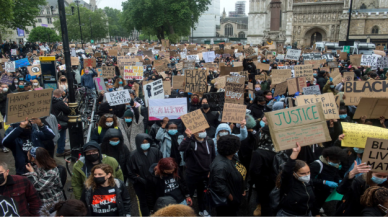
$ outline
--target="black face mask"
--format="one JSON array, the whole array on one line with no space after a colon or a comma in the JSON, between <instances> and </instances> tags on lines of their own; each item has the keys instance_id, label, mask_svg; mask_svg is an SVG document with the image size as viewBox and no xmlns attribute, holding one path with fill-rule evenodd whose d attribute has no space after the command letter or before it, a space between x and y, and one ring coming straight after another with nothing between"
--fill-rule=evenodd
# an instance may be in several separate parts
<instances>
[{"instance_id":1,"label":"black face mask","mask_svg":"<svg viewBox=\"0 0 388 217\"><path fill-rule=\"evenodd\" d=\"M101 185L105 183L105 177L95 177L93 178L94 182L98 185Z\"/></svg>"},{"instance_id":2,"label":"black face mask","mask_svg":"<svg viewBox=\"0 0 388 217\"><path fill-rule=\"evenodd\" d=\"M202 108L204 109L208 109L209 108L209 104L202 104Z\"/></svg>"},{"instance_id":3,"label":"black face mask","mask_svg":"<svg viewBox=\"0 0 388 217\"><path fill-rule=\"evenodd\" d=\"M61 79L62 82L66 82L66 79Z\"/></svg>"},{"instance_id":4,"label":"black face mask","mask_svg":"<svg viewBox=\"0 0 388 217\"><path fill-rule=\"evenodd\" d=\"M5 181L4 173L2 174L0 174L0 184L4 183Z\"/></svg>"},{"instance_id":5,"label":"black face mask","mask_svg":"<svg viewBox=\"0 0 388 217\"><path fill-rule=\"evenodd\" d=\"M93 154L91 155L86 155L85 157L88 161L93 162L97 161L98 159L99 161L99 154Z\"/></svg>"}]
</instances>

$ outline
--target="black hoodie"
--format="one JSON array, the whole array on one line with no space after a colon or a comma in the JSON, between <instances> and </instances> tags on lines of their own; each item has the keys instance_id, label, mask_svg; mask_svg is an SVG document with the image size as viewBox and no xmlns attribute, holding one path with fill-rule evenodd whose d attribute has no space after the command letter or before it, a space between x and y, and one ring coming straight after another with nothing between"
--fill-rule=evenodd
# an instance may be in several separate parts
<instances>
[{"instance_id":1,"label":"black hoodie","mask_svg":"<svg viewBox=\"0 0 388 217\"><path fill-rule=\"evenodd\" d=\"M158 163L163 157L162 153L156 148L152 147L148 148L147 155L146 155L141 148L141 145L145 139L152 145L153 141L150 135L143 133L137 134L135 140L137 149L131 153L130 158L127 164L128 174L130 181L134 184L141 184L146 185L147 181L152 179L150 172L149 174L149 169L153 163Z\"/></svg>"},{"instance_id":2,"label":"black hoodie","mask_svg":"<svg viewBox=\"0 0 388 217\"><path fill-rule=\"evenodd\" d=\"M91 141L87 143L83 146L83 156L84 154L85 156L84 152L87 148L87 147L91 146L97 149L99 154L99 162L103 161L102 160L102 156L99 144L98 143L94 141ZM82 168L82 171L85 173L86 177L89 177L91 170L95 165L91 164L93 163L88 161L90 160L85 159L85 162Z\"/></svg>"}]
</instances>

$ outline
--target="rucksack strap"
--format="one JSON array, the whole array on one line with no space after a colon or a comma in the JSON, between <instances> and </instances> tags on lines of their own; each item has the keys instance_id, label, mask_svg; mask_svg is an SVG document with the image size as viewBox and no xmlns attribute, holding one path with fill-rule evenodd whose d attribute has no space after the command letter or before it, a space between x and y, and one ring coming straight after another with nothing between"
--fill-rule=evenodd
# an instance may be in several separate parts
<instances>
[{"instance_id":1,"label":"rucksack strap","mask_svg":"<svg viewBox=\"0 0 388 217\"><path fill-rule=\"evenodd\" d=\"M317 162L318 162L320 166L320 170L319 173L320 175L323 169L323 163L318 159L314 161Z\"/></svg>"}]
</instances>

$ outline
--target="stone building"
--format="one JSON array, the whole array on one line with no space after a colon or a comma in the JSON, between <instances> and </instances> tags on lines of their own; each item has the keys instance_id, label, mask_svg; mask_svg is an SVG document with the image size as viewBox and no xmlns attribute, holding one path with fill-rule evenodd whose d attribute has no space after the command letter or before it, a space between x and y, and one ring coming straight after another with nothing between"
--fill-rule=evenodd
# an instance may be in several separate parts
<instances>
[{"instance_id":1,"label":"stone building","mask_svg":"<svg viewBox=\"0 0 388 217\"><path fill-rule=\"evenodd\" d=\"M246 37L248 33L248 17L246 16L234 17L227 17L226 15L225 8L224 10L220 20L220 25L217 25L216 30L216 37L234 38L233 39L234 41L238 41L242 42L242 43L246 41Z\"/></svg>"}]
</instances>

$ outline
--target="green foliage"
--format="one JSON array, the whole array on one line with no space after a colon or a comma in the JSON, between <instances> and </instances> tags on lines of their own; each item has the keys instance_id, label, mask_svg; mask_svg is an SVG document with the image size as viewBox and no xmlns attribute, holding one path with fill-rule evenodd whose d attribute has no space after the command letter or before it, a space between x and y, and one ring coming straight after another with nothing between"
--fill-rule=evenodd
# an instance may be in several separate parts
<instances>
[{"instance_id":1,"label":"green foliage","mask_svg":"<svg viewBox=\"0 0 388 217\"><path fill-rule=\"evenodd\" d=\"M46 0L0 0L0 24L6 28L17 29L15 28L25 29L26 26L32 26L35 22L35 17L40 14L40 6L46 6Z\"/></svg>"},{"instance_id":2,"label":"green foliage","mask_svg":"<svg viewBox=\"0 0 388 217\"><path fill-rule=\"evenodd\" d=\"M120 10L108 7L106 7L105 6L104 11L108 17L109 23L109 33L111 36L115 36L128 37L129 33L129 31L122 24L122 13Z\"/></svg>"},{"instance_id":3,"label":"green foliage","mask_svg":"<svg viewBox=\"0 0 388 217\"><path fill-rule=\"evenodd\" d=\"M79 4L79 8L82 31L82 38L84 43L90 42L90 40L97 40L105 38L108 34L109 29L108 28L108 19L103 10L99 9L95 10L94 12L86 8ZM71 14L71 6L75 6L74 15L66 15L67 27L68 33L68 37L70 41L75 40L81 40L78 11L76 4L72 3L69 7L66 7L66 14ZM58 31L61 32L60 20L56 20L53 24Z\"/></svg>"},{"instance_id":4,"label":"green foliage","mask_svg":"<svg viewBox=\"0 0 388 217\"><path fill-rule=\"evenodd\" d=\"M122 20L127 29L134 29L141 30L146 35L156 35L159 40L164 39L165 35L172 36L171 41L179 39L178 35L188 35L193 24L198 21L199 16L208 9L208 5L210 4L210 0L132 0L128 0L122 3L123 9L123 15Z\"/></svg>"},{"instance_id":5,"label":"green foliage","mask_svg":"<svg viewBox=\"0 0 388 217\"><path fill-rule=\"evenodd\" d=\"M29 42L38 42L36 41L43 42L51 42L62 41L61 37L57 35L57 33L53 30L49 28L43 27L38 26L38 27L33 28L30 33L28 39Z\"/></svg>"}]
</instances>

